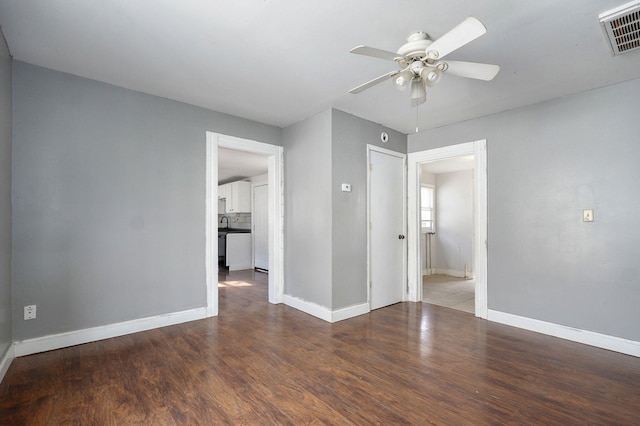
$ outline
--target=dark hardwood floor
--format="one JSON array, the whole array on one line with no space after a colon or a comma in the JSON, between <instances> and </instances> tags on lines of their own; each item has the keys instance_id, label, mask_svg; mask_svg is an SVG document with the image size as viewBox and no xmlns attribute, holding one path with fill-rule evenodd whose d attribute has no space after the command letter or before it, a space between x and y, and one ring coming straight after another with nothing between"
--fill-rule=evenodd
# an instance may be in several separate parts
<instances>
[{"instance_id":1,"label":"dark hardwood floor","mask_svg":"<svg viewBox=\"0 0 640 426\"><path fill-rule=\"evenodd\" d=\"M252 424L440 424L444 425L523 424L561 425L608 424L640 425L640 359L476 319L474 315L430 304L402 303L332 325L286 306L268 304L266 274L243 271L222 276L218 317L15 359L0 386L0 425L5 425Z\"/></svg>"}]
</instances>

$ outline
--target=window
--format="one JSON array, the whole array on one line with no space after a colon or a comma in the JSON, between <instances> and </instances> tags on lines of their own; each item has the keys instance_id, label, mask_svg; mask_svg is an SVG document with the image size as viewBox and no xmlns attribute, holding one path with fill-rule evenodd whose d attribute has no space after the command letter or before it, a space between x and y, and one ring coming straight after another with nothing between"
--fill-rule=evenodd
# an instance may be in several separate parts
<instances>
[{"instance_id":1,"label":"window","mask_svg":"<svg viewBox=\"0 0 640 426\"><path fill-rule=\"evenodd\" d=\"M434 187L429 185L423 185L421 188L421 196L420 200L421 204L421 210L420 214L421 222L421 227L424 232L435 232L434 203Z\"/></svg>"}]
</instances>

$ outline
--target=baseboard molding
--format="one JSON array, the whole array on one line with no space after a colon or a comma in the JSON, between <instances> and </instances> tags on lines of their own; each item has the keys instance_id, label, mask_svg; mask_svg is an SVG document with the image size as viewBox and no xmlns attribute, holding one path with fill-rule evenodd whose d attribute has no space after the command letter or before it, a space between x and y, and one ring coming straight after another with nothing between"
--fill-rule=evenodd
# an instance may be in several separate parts
<instances>
[{"instance_id":1,"label":"baseboard molding","mask_svg":"<svg viewBox=\"0 0 640 426\"><path fill-rule=\"evenodd\" d=\"M182 323L200 319L206 318L206 307L193 309L179 312L165 314L112 324L58 334L39 337L15 342L15 357L22 356L101 340L153 329Z\"/></svg>"},{"instance_id":2,"label":"baseboard molding","mask_svg":"<svg viewBox=\"0 0 640 426\"><path fill-rule=\"evenodd\" d=\"M328 322L331 322L331 311L327 308L323 306L295 297L285 294L284 297L284 303L288 306L292 307L299 310Z\"/></svg>"},{"instance_id":3,"label":"baseboard molding","mask_svg":"<svg viewBox=\"0 0 640 426\"><path fill-rule=\"evenodd\" d=\"M440 274L438 275L445 275L458 278L465 278L465 272L463 271L447 269L439 268L431 268L429 269L423 269L422 274L423 276ZM468 279L472 279L476 276L472 273L468 272L466 273L469 275Z\"/></svg>"},{"instance_id":4,"label":"baseboard molding","mask_svg":"<svg viewBox=\"0 0 640 426\"><path fill-rule=\"evenodd\" d=\"M370 312L369 303L355 305L333 311L326 307L295 297L288 295L284 295L284 303L289 306L331 323L340 321Z\"/></svg>"},{"instance_id":5,"label":"baseboard molding","mask_svg":"<svg viewBox=\"0 0 640 426\"><path fill-rule=\"evenodd\" d=\"M344 320L365 314L370 312L370 306L367 302L362 304L358 304L332 311L332 322L336 322Z\"/></svg>"},{"instance_id":6,"label":"baseboard molding","mask_svg":"<svg viewBox=\"0 0 640 426\"><path fill-rule=\"evenodd\" d=\"M237 264L235 265L229 265L228 267L229 271L236 271L241 270L254 269L254 266L251 264Z\"/></svg>"},{"instance_id":7,"label":"baseboard molding","mask_svg":"<svg viewBox=\"0 0 640 426\"><path fill-rule=\"evenodd\" d=\"M8 347L0 360L0 381L1 383L12 362L14 358L14 345L12 342Z\"/></svg>"},{"instance_id":8,"label":"baseboard molding","mask_svg":"<svg viewBox=\"0 0 640 426\"><path fill-rule=\"evenodd\" d=\"M498 311L489 310L487 320L496 322L552 336L597 347L633 356L640 357L640 342L580 329L515 315Z\"/></svg>"},{"instance_id":9,"label":"baseboard molding","mask_svg":"<svg viewBox=\"0 0 640 426\"><path fill-rule=\"evenodd\" d=\"M435 268L436 274L440 274L459 278L465 278L465 271L457 270L447 269ZM470 272L466 272L471 280L474 276L474 274Z\"/></svg>"}]
</instances>

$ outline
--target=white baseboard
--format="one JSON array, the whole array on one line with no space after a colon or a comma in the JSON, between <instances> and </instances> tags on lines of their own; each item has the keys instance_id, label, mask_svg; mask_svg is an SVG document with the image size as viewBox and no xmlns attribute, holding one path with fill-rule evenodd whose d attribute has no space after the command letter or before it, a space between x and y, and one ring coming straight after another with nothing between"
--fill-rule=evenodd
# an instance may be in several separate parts
<instances>
[{"instance_id":1,"label":"white baseboard","mask_svg":"<svg viewBox=\"0 0 640 426\"><path fill-rule=\"evenodd\" d=\"M235 265L229 265L228 267L229 271L236 271L241 270L254 269L254 266L251 264L237 264Z\"/></svg>"},{"instance_id":2,"label":"white baseboard","mask_svg":"<svg viewBox=\"0 0 640 426\"><path fill-rule=\"evenodd\" d=\"M344 320L365 314L370 312L370 306L367 302L362 304L358 304L332 311L332 322L336 322Z\"/></svg>"},{"instance_id":3,"label":"white baseboard","mask_svg":"<svg viewBox=\"0 0 640 426\"><path fill-rule=\"evenodd\" d=\"M331 311L327 308L323 306L295 297L284 294L284 303L287 305L311 315L329 322L331 322Z\"/></svg>"},{"instance_id":4,"label":"white baseboard","mask_svg":"<svg viewBox=\"0 0 640 426\"><path fill-rule=\"evenodd\" d=\"M422 274L423 276L428 275L433 275L437 274L460 278L465 278L465 272L463 271L449 269L437 268L431 268L429 269L423 269ZM467 273L469 279L473 279L475 276L474 274L468 271Z\"/></svg>"},{"instance_id":5,"label":"white baseboard","mask_svg":"<svg viewBox=\"0 0 640 426\"><path fill-rule=\"evenodd\" d=\"M640 357L640 342L603 334L547 322L493 310L488 310L488 320L536 332L568 340L593 346L629 355Z\"/></svg>"},{"instance_id":6,"label":"white baseboard","mask_svg":"<svg viewBox=\"0 0 640 426\"><path fill-rule=\"evenodd\" d=\"M369 312L369 303L355 305L333 311L326 307L295 297L288 295L284 295L284 303L287 305L311 315L331 323L343 320L367 313Z\"/></svg>"},{"instance_id":7,"label":"white baseboard","mask_svg":"<svg viewBox=\"0 0 640 426\"><path fill-rule=\"evenodd\" d=\"M465 271L458 270L446 269L436 268L436 274L440 274L459 278L465 278ZM470 278L473 278L473 273L469 272L467 272Z\"/></svg>"},{"instance_id":8,"label":"white baseboard","mask_svg":"<svg viewBox=\"0 0 640 426\"><path fill-rule=\"evenodd\" d=\"M206 318L206 307L193 309L179 312L165 314L112 324L58 334L39 337L15 342L15 357L22 356L76 345L134 333L196 320Z\"/></svg>"},{"instance_id":9,"label":"white baseboard","mask_svg":"<svg viewBox=\"0 0 640 426\"><path fill-rule=\"evenodd\" d=\"M0 383L3 379L10 366L10 365L14 358L14 343L10 344L0 360Z\"/></svg>"}]
</instances>

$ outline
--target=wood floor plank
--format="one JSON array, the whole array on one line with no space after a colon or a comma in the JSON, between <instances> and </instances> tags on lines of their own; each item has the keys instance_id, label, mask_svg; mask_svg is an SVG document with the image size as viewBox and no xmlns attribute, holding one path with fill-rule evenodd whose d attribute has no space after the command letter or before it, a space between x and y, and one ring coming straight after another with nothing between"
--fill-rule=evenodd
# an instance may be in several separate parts
<instances>
[{"instance_id":1,"label":"wood floor plank","mask_svg":"<svg viewBox=\"0 0 640 426\"><path fill-rule=\"evenodd\" d=\"M332 325L284 305L268 305L267 275L250 271L239 271L220 276L219 316L217 317L14 359L0 387L0 425L61 424L119 425L300 424L429 424L454 425L537 424L552 425L603 424L640 425L640 359L477 319L473 315L439 306L417 303L398 304Z\"/></svg>"}]
</instances>

